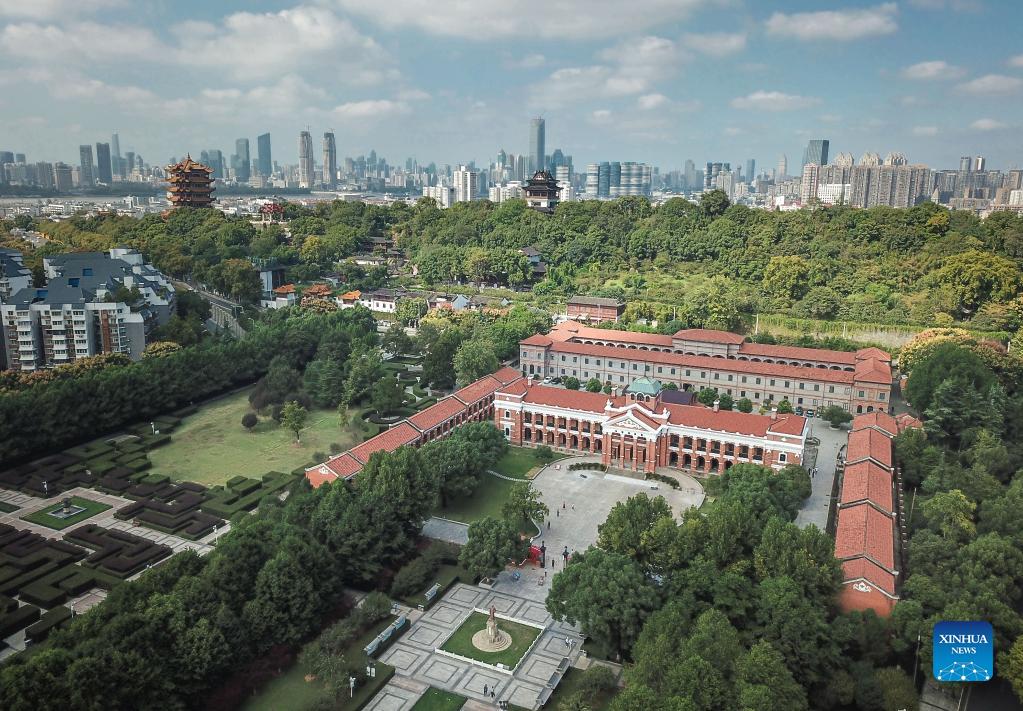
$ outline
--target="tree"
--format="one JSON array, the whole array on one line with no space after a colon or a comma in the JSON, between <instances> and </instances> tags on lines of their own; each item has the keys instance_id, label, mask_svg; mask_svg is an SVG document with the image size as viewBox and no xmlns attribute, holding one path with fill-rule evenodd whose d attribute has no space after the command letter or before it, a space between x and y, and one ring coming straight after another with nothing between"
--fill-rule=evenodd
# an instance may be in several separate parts
<instances>
[{"instance_id":1,"label":"tree","mask_svg":"<svg viewBox=\"0 0 1023 711\"><path fill-rule=\"evenodd\" d=\"M751 400L747 398L743 397L738 400L736 404L736 409L741 412L746 413L751 413L753 409L753 404Z\"/></svg>"},{"instance_id":2,"label":"tree","mask_svg":"<svg viewBox=\"0 0 1023 711\"><path fill-rule=\"evenodd\" d=\"M722 190L717 189L704 192L701 196L700 207L704 214L711 219L717 218L724 214L730 204L727 194Z\"/></svg>"},{"instance_id":3,"label":"tree","mask_svg":"<svg viewBox=\"0 0 1023 711\"><path fill-rule=\"evenodd\" d=\"M931 499L920 505L929 529L941 534L944 538L960 542L964 542L975 535L976 529L973 518L976 508L976 504L969 500L959 489L935 494Z\"/></svg>"},{"instance_id":4,"label":"tree","mask_svg":"<svg viewBox=\"0 0 1023 711\"><path fill-rule=\"evenodd\" d=\"M851 421L854 417L847 410L838 405L829 405L822 411L821 416L824 420L828 421L831 426L836 429L842 425Z\"/></svg>"},{"instance_id":5,"label":"tree","mask_svg":"<svg viewBox=\"0 0 1023 711\"><path fill-rule=\"evenodd\" d=\"M241 419L241 425L247 429L245 430L251 431L259 422L258 416L253 412L246 412Z\"/></svg>"},{"instance_id":6,"label":"tree","mask_svg":"<svg viewBox=\"0 0 1023 711\"><path fill-rule=\"evenodd\" d=\"M798 300L807 289L807 279L809 275L809 265L803 257L790 255L771 257L764 272L763 283L764 288L768 293L786 300Z\"/></svg>"},{"instance_id":7,"label":"tree","mask_svg":"<svg viewBox=\"0 0 1023 711\"><path fill-rule=\"evenodd\" d=\"M778 711L782 709L800 711L808 708L807 692L796 682L788 668L782 655L767 640L761 640L752 646L736 663L736 687L739 707L746 711ZM888 708L900 708L894 706Z\"/></svg>"},{"instance_id":8,"label":"tree","mask_svg":"<svg viewBox=\"0 0 1023 711\"><path fill-rule=\"evenodd\" d=\"M454 386L456 381L455 365L454 360L460 346L466 338L465 332L455 327L448 327L441 332L429 347L424 358L422 376L422 382L437 388L449 388Z\"/></svg>"},{"instance_id":9,"label":"tree","mask_svg":"<svg viewBox=\"0 0 1023 711\"><path fill-rule=\"evenodd\" d=\"M918 697L914 683L906 672L898 667L887 667L876 671L875 677L883 696L885 709L913 709L918 708Z\"/></svg>"},{"instance_id":10,"label":"tree","mask_svg":"<svg viewBox=\"0 0 1023 711\"><path fill-rule=\"evenodd\" d=\"M370 393L373 387L381 378L383 371L382 364L379 353L374 349L363 346L353 350L348 365L348 375L345 381L343 402L350 405L363 401Z\"/></svg>"},{"instance_id":11,"label":"tree","mask_svg":"<svg viewBox=\"0 0 1023 711\"><path fill-rule=\"evenodd\" d=\"M664 519L673 522L673 513L663 497L659 496L652 499L644 493L639 493L625 501L616 503L608 515L604 523L598 526L598 538L597 545L603 550L628 556L646 568L650 567L653 557L660 552L650 549L659 542L650 535L654 526Z\"/></svg>"},{"instance_id":12,"label":"tree","mask_svg":"<svg viewBox=\"0 0 1023 711\"><path fill-rule=\"evenodd\" d=\"M588 380L585 385L585 389L589 392L596 393L601 391L602 385L598 378L593 377Z\"/></svg>"},{"instance_id":13,"label":"tree","mask_svg":"<svg viewBox=\"0 0 1023 711\"><path fill-rule=\"evenodd\" d=\"M498 370L500 364L492 346L484 341L476 339L471 339L460 344L454 356L454 367L458 384L466 385Z\"/></svg>"},{"instance_id":14,"label":"tree","mask_svg":"<svg viewBox=\"0 0 1023 711\"><path fill-rule=\"evenodd\" d=\"M718 401L719 410L730 411L734 408L734 400L732 396L726 392L719 394Z\"/></svg>"},{"instance_id":15,"label":"tree","mask_svg":"<svg viewBox=\"0 0 1023 711\"><path fill-rule=\"evenodd\" d=\"M428 311L428 304L425 299L418 298L400 299L395 307L395 317L397 321L403 324L408 325L422 318Z\"/></svg>"},{"instance_id":16,"label":"tree","mask_svg":"<svg viewBox=\"0 0 1023 711\"><path fill-rule=\"evenodd\" d=\"M513 484L510 491L508 500L502 508L502 515L508 520L516 524L521 521L541 522L549 516L549 509L540 498L539 492L533 488L531 482L525 481Z\"/></svg>"},{"instance_id":17,"label":"tree","mask_svg":"<svg viewBox=\"0 0 1023 711\"><path fill-rule=\"evenodd\" d=\"M395 321L390 325L388 329L381 338L381 346L383 350L389 353L397 355L411 352L413 347L412 339L407 335L401 321Z\"/></svg>"},{"instance_id":18,"label":"tree","mask_svg":"<svg viewBox=\"0 0 1023 711\"><path fill-rule=\"evenodd\" d=\"M554 458L554 452L548 445L538 445L534 451L534 455L537 460L541 462L551 462Z\"/></svg>"},{"instance_id":19,"label":"tree","mask_svg":"<svg viewBox=\"0 0 1023 711\"><path fill-rule=\"evenodd\" d=\"M569 390L579 390L580 386L580 382L579 379L573 376L569 376L563 379L562 383L565 388Z\"/></svg>"},{"instance_id":20,"label":"tree","mask_svg":"<svg viewBox=\"0 0 1023 711\"><path fill-rule=\"evenodd\" d=\"M378 416L393 412L402 406L405 394L400 382L394 377L386 376L381 378L373 385L370 397L370 405Z\"/></svg>"},{"instance_id":21,"label":"tree","mask_svg":"<svg viewBox=\"0 0 1023 711\"><path fill-rule=\"evenodd\" d=\"M794 410L789 400L785 398L778 403L777 410L779 414L793 414Z\"/></svg>"},{"instance_id":22,"label":"tree","mask_svg":"<svg viewBox=\"0 0 1023 711\"><path fill-rule=\"evenodd\" d=\"M522 540L517 527L508 521L487 517L470 524L467 534L467 541L459 554L459 562L475 579L492 578L510 562L524 559L528 549L528 544Z\"/></svg>"},{"instance_id":23,"label":"tree","mask_svg":"<svg viewBox=\"0 0 1023 711\"><path fill-rule=\"evenodd\" d=\"M299 435L301 431L305 426L309 412L296 401L290 401L284 404L281 415L281 425L294 433L296 443L300 441Z\"/></svg>"},{"instance_id":24,"label":"tree","mask_svg":"<svg viewBox=\"0 0 1023 711\"><path fill-rule=\"evenodd\" d=\"M1015 641L1005 658L1006 661L1002 665L1004 675L1010 682L1017 697L1023 700L1023 636L1019 636Z\"/></svg>"},{"instance_id":25,"label":"tree","mask_svg":"<svg viewBox=\"0 0 1023 711\"><path fill-rule=\"evenodd\" d=\"M718 392L716 388L702 388L697 396L698 402L710 408L718 398Z\"/></svg>"},{"instance_id":26,"label":"tree","mask_svg":"<svg viewBox=\"0 0 1023 711\"><path fill-rule=\"evenodd\" d=\"M624 555L591 548L584 553L574 554L567 567L554 576L546 603L548 611L557 619L580 625L585 634L620 654L626 654L637 638L647 617L659 604L658 593L652 582L635 561Z\"/></svg>"}]
</instances>

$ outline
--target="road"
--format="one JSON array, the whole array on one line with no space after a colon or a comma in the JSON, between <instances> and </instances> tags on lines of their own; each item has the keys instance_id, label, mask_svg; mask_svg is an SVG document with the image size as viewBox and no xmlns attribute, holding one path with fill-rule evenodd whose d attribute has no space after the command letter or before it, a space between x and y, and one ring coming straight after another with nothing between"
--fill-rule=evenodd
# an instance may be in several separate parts
<instances>
[{"instance_id":1,"label":"road","mask_svg":"<svg viewBox=\"0 0 1023 711\"><path fill-rule=\"evenodd\" d=\"M799 527L805 527L812 523L822 530L826 527L836 468L836 461L839 450L847 443L848 429L831 430L825 421L814 418L812 434L821 440L818 450L816 465L818 472L812 479L812 493L798 513L795 522Z\"/></svg>"}]
</instances>

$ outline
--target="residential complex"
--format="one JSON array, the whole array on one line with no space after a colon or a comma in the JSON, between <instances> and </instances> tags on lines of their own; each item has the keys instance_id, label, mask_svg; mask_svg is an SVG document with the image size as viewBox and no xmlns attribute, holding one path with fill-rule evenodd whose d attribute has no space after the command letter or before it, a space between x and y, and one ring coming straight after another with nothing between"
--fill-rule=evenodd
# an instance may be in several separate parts
<instances>
[{"instance_id":1,"label":"residential complex","mask_svg":"<svg viewBox=\"0 0 1023 711\"><path fill-rule=\"evenodd\" d=\"M146 264L139 253L128 249L113 249L108 253L69 253L43 259L47 286L22 288L0 305L5 339L7 366L12 369L30 371L69 363L77 359L104 353L122 352L137 360L142 357L148 335L154 328L167 322L175 309L174 290L167 278L150 265Z\"/></svg>"},{"instance_id":2,"label":"residential complex","mask_svg":"<svg viewBox=\"0 0 1023 711\"><path fill-rule=\"evenodd\" d=\"M717 389L738 399L747 397L758 407L768 407L786 398L795 408L814 409L837 405L854 413L890 410L892 374L890 355L874 347L851 352L749 343L740 334L704 329L684 329L671 336L594 328L570 320L557 325L550 333L533 335L520 343L520 367L523 375L533 378L575 377L584 380L594 378L623 390L640 376L673 383L683 390Z\"/></svg>"},{"instance_id":3,"label":"residential complex","mask_svg":"<svg viewBox=\"0 0 1023 711\"><path fill-rule=\"evenodd\" d=\"M905 414L896 417L883 413L875 412L854 417L841 479L841 492L838 502L835 555L842 563L843 581L838 603L844 611L871 609L883 616L890 614L899 598L898 589L900 581L902 552L900 531L902 527L901 486L894 461L893 438L906 428L922 426L919 420Z\"/></svg>"},{"instance_id":4,"label":"residential complex","mask_svg":"<svg viewBox=\"0 0 1023 711\"><path fill-rule=\"evenodd\" d=\"M573 296L567 302L566 311L568 318L575 321L588 321L597 323L604 322L618 322L624 313L625 303L619 299L601 297Z\"/></svg>"},{"instance_id":5,"label":"residential complex","mask_svg":"<svg viewBox=\"0 0 1023 711\"><path fill-rule=\"evenodd\" d=\"M709 474L723 472L737 463L754 463L778 469L788 465L801 463L809 428L808 419L794 415L779 415L775 410L769 415L750 414L671 402L678 392L662 390L658 380L640 379L622 395L614 397L601 393L571 390L533 383L524 377L496 391L494 398L494 423L514 445L537 446L542 444L584 455L599 455L605 467L653 473L660 467L680 468Z\"/></svg>"}]
</instances>

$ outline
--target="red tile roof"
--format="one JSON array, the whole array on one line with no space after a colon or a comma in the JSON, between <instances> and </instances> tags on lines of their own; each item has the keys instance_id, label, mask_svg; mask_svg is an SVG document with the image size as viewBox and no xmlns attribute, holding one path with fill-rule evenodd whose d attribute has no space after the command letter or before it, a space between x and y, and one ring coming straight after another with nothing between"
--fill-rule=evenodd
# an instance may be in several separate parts
<instances>
[{"instance_id":1,"label":"red tile roof","mask_svg":"<svg viewBox=\"0 0 1023 711\"><path fill-rule=\"evenodd\" d=\"M845 612L873 610L880 617L889 617L898 600L887 596L879 590L879 586L867 583L869 588L866 592L859 590L855 580L851 580L842 585L838 595L837 602L840 609Z\"/></svg>"},{"instance_id":2,"label":"red tile roof","mask_svg":"<svg viewBox=\"0 0 1023 711\"><path fill-rule=\"evenodd\" d=\"M491 395L501 387L502 383L497 379L491 376L486 376L454 392L452 396L456 397L467 405L471 405Z\"/></svg>"},{"instance_id":3,"label":"red tile roof","mask_svg":"<svg viewBox=\"0 0 1023 711\"><path fill-rule=\"evenodd\" d=\"M542 334L536 334L520 341L520 345L533 346L548 346L552 344L553 340L547 336Z\"/></svg>"},{"instance_id":4,"label":"red tile roof","mask_svg":"<svg viewBox=\"0 0 1023 711\"><path fill-rule=\"evenodd\" d=\"M855 372L856 380L860 381L890 385L892 381L892 372L889 364L876 359L859 360L855 367Z\"/></svg>"},{"instance_id":5,"label":"red tile roof","mask_svg":"<svg viewBox=\"0 0 1023 711\"><path fill-rule=\"evenodd\" d=\"M306 472L306 477L313 489L315 489L326 483L332 483L338 479L338 476L328 471L323 471L322 468L314 468L316 469L311 469Z\"/></svg>"},{"instance_id":6,"label":"red tile roof","mask_svg":"<svg viewBox=\"0 0 1023 711\"><path fill-rule=\"evenodd\" d=\"M871 502L886 512L891 513L894 509L892 479L893 474L868 459L848 466L844 471L840 501L845 506L856 502L867 501Z\"/></svg>"},{"instance_id":7,"label":"red tile roof","mask_svg":"<svg viewBox=\"0 0 1023 711\"><path fill-rule=\"evenodd\" d=\"M705 407L668 404L663 406L669 411L669 423L677 425L717 431L751 435L763 437L769 432L780 434L798 435L802 433L806 421L804 417L793 415L779 415L773 421L770 416L734 411L716 411Z\"/></svg>"},{"instance_id":8,"label":"red tile roof","mask_svg":"<svg viewBox=\"0 0 1023 711\"><path fill-rule=\"evenodd\" d=\"M647 333L597 328L583 325L573 321L566 321L556 325L547 336L555 340L566 340L570 338L576 340L588 339L595 340L604 340L625 343L652 345L667 348L672 348L672 337L664 334Z\"/></svg>"},{"instance_id":9,"label":"red tile roof","mask_svg":"<svg viewBox=\"0 0 1023 711\"><path fill-rule=\"evenodd\" d=\"M504 366L496 372L491 375L503 384L506 385L523 377L521 372L516 368L509 366Z\"/></svg>"},{"instance_id":10,"label":"red tile roof","mask_svg":"<svg viewBox=\"0 0 1023 711\"><path fill-rule=\"evenodd\" d=\"M285 284L274 289L273 293L281 295L290 294L295 293L296 289L294 284Z\"/></svg>"},{"instance_id":11,"label":"red tile roof","mask_svg":"<svg viewBox=\"0 0 1023 711\"><path fill-rule=\"evenodd\" d=\"M855 375L851 372L826 369L736 360L709 356L689 356L670 352L646 351L610 346L592 345L569 342L553 343L551 347L552 352L606 358L614 360L632 360L685 368L702 369L732 372L740 374L796 379L811 381L851 384Z\"/></svg>"},{"instance_id":12,"label":"red tile roof","mask_svg":"<svg viewBox=\"0 0 1023 711\"><path fill-rule=\"evenodd\" d=\"M530 382L525 378L521 377L516 380L503 386L497 391L495 393L495 399L502 394L509 395L524 395L530 387Z\"/></svg>"},{"instance_id":13,"label":"red tile roof","mask_svg":"<svg viewBox=\"0 0 1023 711\"><path fill-rule=\"evenodd\" d=\"M895 417L900 432L907 429L914 428L919 429L923 427L922 421L908 413L901 413Z\"/></svg>"},{"instance_id":14,"label":"red tile roof","mask_svg":"<svg viewBox=\"0 0 1023 711\"><path fill-rule=\"evenodd\" d=\"M859 579L863 579L870 582L875 586L894 596L896 591L896 576L891 572L877 565L868 559L864 558L855 558L842 562L843 580L849 581Z\"/></svg>"},{"instance_id":15,"label":"red tile roof","mask_svg":"<svg viewBox=\"0 0 1023 711\"><path fill-rule=\"evenodd\" d=\"M303 297L309 296L310 297L326 296L332 293L331 287L325 284L321 284L317 283L310 286L303 291Z\"/></svg>"},{"instance_id":16,"label":"red tile roof","mask_svg":"<svg viewBox=\"0 0 1023 711\"><path fill-rule=\"evenodd\" d=\"M425 409L408 419L410 423L420 430L425 432L464 412L466 408L465 404L456 398L448 397Z\"/></svg>"},{"instance_id":17,"label":"red tile roof","mask_svg":"<svg viewBox=\"0 0 1023 711\"><path fill-rule=\"evenodd\" d=\"M392 452L400 447L417 441L420 436L420 432L406 421L402 422L379 434L349 451L360 462L365 463L374 452L381 451Z\"/></svg>"},{"instance_id":18,"label":"red tile roof","mask_svg":"<svg viewBox=\"0 0 1023 711\"><path fill-rule=\"evenodd\" d=\"M891 363L891 355L887 352L875 347L870 347L858 350L854 353L858 359L868 359L872 358L884 362Z\"/></svg>"},{"instance_id":19,"label":"red tile roof","mask_svg":"<svg viewBox=\"0 0 1023 711\"><path fill-rule=\"evenodd\" d=\"M744 343L739 350L740 355L781 358L840 364L844 366L853 366L856 361L855 354L850 352L782 345L750 343Z\"/></svg>"},{"instance_id":20,"label":"red tile roof","mask_svg":"<svg viewBox=\"0 0 1023 711\"><path fill-rule=\"evenodd\" d=\"M891 469L893 465L892 439L877 430L870 428L853 431L848 438L846 461L851 464L861 460L872 459L883 466Z\"/></svg>"},{"instance_id":21,"label":"red tile roof","mask_svg":"<svg viewBox=\"0 0 1023 711\"><path fill-rule=\"evenodd\" d=\"M534 385L528 389L523 401L532 404L576 410L593 413L603 413L609 397L605 394L580 390L576 391L542 385Z\"/></svg>"},{"instance_id":22,"label":"red tile roof","mask_svg":"<svg viewBox=\"0 0 1023 711\"><path fill-rule=\"evenodd\" d=\"M892 437L896 436L899 431L898 423L895 417L883 412L876 411L858 415L852 420L851 431L856 431L868 428L874 428L882 431Z\"/></svg>"},{"instance_id":23,"label":"red tile roof","mask_svg":"<svg viewBox=\"0 0 1023 711\"><path fill-rule=\"evenodd\" d=\"M836 532L835 557L841 560L865 556L877 564L891 571L896 569L894 554L895 537L892 519L867 503L839 508Z\"/></svg>"},{"instance_id":24,"label":"red tile roof","mask_svg":"<svg viewBox=\"0 0 1023 711\"><path fill-rule=\"evenodd\" d=\"M745 341L745 337L741 335L725 331L706 329L683 329L673 334L672 339L728 344L740 344Z\"/></svg>"}]
</instances>

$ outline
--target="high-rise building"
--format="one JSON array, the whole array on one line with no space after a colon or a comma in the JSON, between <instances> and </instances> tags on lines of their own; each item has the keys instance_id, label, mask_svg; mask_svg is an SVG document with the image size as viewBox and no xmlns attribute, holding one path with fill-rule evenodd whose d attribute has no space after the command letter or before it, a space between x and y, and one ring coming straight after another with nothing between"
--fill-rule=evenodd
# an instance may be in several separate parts
<instances>
[{"instance_id":1,"label":"high-rise building","mask_svg":"<svg viewBox=\"0 0 1023 711\"><path fill-rule=\"evenodd\" d=\"M828 164L829 139L811 139L804 151L802 164L814 163L818 166L823 166Z\"/></svg>"},{"instance_id":2,"label":"high-rise building","mask_svg":"<svg viewBox=\"0 0 1023 711\"><path fill-rule=\"evenodd\" d=\"M779 160L777 167L777 172L775 177L777 181L783 180L787 175L788 167L787 160L787 156L784 154L782 154Z\"/></svg>"},{"instance_id":3,"label":"high-rise building","mask_svg":"<svg viewBox=\"0 0 1023 711\"><path fill-rule=\"evenodd\" d=\"M606 161L599 164L598 181L598 198L606 198L610 196L610 163Z\"/></svg>"},{"instance_id":4,"label":"high-rise building","mask_svg":"<svg viewBox=\"0 0 1023 711\"><path fill-rule=\"evenodd\" d=\"M72 167L62 162L59 162L54 165L54 187L59 192L66 192L71 190L73 186L72 171Z\"/></svg>"},{"instance_id":5,"label":"high-rise building","mask_svg":"<svg viewBox=\"0 0 1023 711\"><path fill-rule=\"evenodd\" d=\"M707 162L704 174L704 190L710 190L716 186L716 177L722 172L731 172L731 167L730 163L712 162Z\"/></svg>"},{"instance_id":6,"label":"high-rise building","mask_svg":"<svg viewBox=\"0 0 1023 711\"><path fill-rule=\"evenodd\" d=\"M844 152L838 154L833 163L833 165L845 168L849 168L853 166L855 162L855 160L852 154L848 152Z\"/></svg>"},{"instance_id":7,"label":"high-rise building","mask_svg":"<svg viewBox=\"0 0 1023 711\"><path fill-rule=\"evenodd\" d=\"M971 172L972 168L973 160L971 156L961 156L959 168L960 172L967 173Z\"/></svg>"},{"instance_id":8,"label":"high-rise building","mask_svg":"<svg viewBox=\"0 0 1023 711\"><path fill-rule=\"evenodd\" d=\"M270 177L272 173L271 142L269 133L265 133L257 136L257 165L259 173L264 177Z\"/></svg>"},{"instance_id":9,"label":"high-rise building","mask_svg":"<svg viewBox=\"0 0 1023 711\"><path fill-rule=\"evenodd\" d=\"M881 159L878 153L874 152L865 152L860 160L860 167L873 167L880 166L882 163Z\"/></svg>"},{"instance_id":10,"label":"high-rise building","mask_svg":"<svg viewBox=\"0 0 1023 711\"><path fill-rule=\"evenodd\" d=\"M323 182L326 187L332 188L336 185L337 175L337 155L335 135L333 132L324 132L323 137L322 149L323 151Z\"/></svg>"},{"instance_id":11,"label":"high-rise building","mask_svg":"<svg viewBox=\"0 0 1023 711\"><path fill-rule=\"evenodd\" d=\"M688 158L684 163L684 175L685 187L688 191L697 188L697 172L694 161Z\"/></svg>"},{"instance_id":12,"label":"high-rise building","mask_svg":"<svg viewBox=\"0 0 1023 711\"><path fill-rule=\"evenodd\" d=\"M132 151L126 151L125 155L126 179L130 179L136 168L136 154Z\"/></svg>"},{"instance_id":13,"label":"high-rise building","mask_svg":"<svg viewBox=\"0 0 1023 711\"><path fill-rule=\"evenodd\" d=\"M110 145L109 143L96 143L96 150L97 179L100 183L108 185L112 184L112 171Z\"/></svg>"},{"instance_id":14,"label":"high-rise building","mask_svg":"<svg viewBox=\"0 0 1023 711\"><path fill-rule=\"evenodd\" d=\"M80 173L79 184L84 187L92 186L95 182L93 165L93 153L91 145L80 145Z\"/></svg>"},{"instance_id":15,"label":"high-rise building","mask_svg":"<svg viewBox=\"0 0 1023 711\"><path fill-rule=\"evenodd\" d=\"M888 166L902 166L908 164L908 160L904 153L898 152L889 152L884 159L883 165Z\"/></svg>"},{"instance_id":16,"label":"high-rise building","mask_svg":"<svg viewBox=\"0 0 1023 711\"><path fill-rule=\"evenodd\" d=\"M531 120L530 126L529 155L529 171L530 173L545 169L546 156L545 151L545 121L542 117L538 117Z\"/></svg>"},{"instance_id":17,"label":"high-rise building","mask_svg":"<svg viewBox=\"0 0 1023 711\"><path fill-rule=\"evenodd\" d=\"M802 205L806 206L816 202L818 195L819 178L820 166L814 163L807 163L803 168L801 184L800 197Z\"/></svg>"},{"instance_id":18,"label":"high-rise building","mask_svg":"<svg viewBox=\"0 0 1023 711\"><path fill-rule=\"evenodd\" d=\"M119 142L119 136L116 132L112 134L110 143L111 149L111 154L113 158L120 159L121 157Z\"/></svg>"},{"instance_id":19,"label":"high-rise building","mask_svg":"<svg viewBox=\"0 0 1023 711\"><path fill-rule=\"evenodd\" d=\"M299 187L306 188L312 188L315 181L314 164L311 135L309 131L300 132L298 149L299 159Z\"/></svg>"},{"instance_id":20,"label":"high-rise building","mask_svg":"<svg viewBox=\"0 0 1023 711\"><path fill-rule=\"evenodd\" d=\"M14 158L14 162L20 164L26 164L26 154L22 153L16 153Z\"/></svg>"},{"instance_id":21,"label":"high-rise building","mask_svg":"<svg viewBox=\"0 0 1023 711\"><path fill-rule=\"evenodd\" d=\"M982 172L986 170L986 158L982 156L976 156L974 164L974 172Z\"/></svg>"},{"instance_id":22,"label":"high-rise building","mask_svg":"<svg viewBox=\"0 0 1023 711\"><path fill-rule=\"evenodd\" d=\"M597 199L599 195L599 179L600 165L597 163L591 163L587 165L586 172L585 195L586 199Z\"/></svg>"},{"instance_id":23,"label":"high-rise building","mask_svg":"<svg viewBox=\"0 0 1023 711\"><path fill-rule=\"evenodd\" d=\"M468 202L478 198L480 189L479 176L478 172L465 165L461 165L454 172L453 178L456 202Z\"/></svg>"},{"instance_id":24,"label":"high-rise building","mask_svg":"<svg viewBox=\"0 0 1023 711\"><path fill-rule=\"evenodd\" d=\"M233 167L235 175L235 180L239 183L247 183L250 178L250 150L248 137L236 139L235 158Z\"/></svg>"},{"instance_id":25,"label":"high-rise building","mask_svg":"<svg viewBox=\"0 0 1023 711\"><path fill-rule=\"evenodd\" d=\"M745 182L750 183L756 178L755 170L756 170L756 160L751 158L746 160L746 167Z\"/></svg>"}]
</instances>

